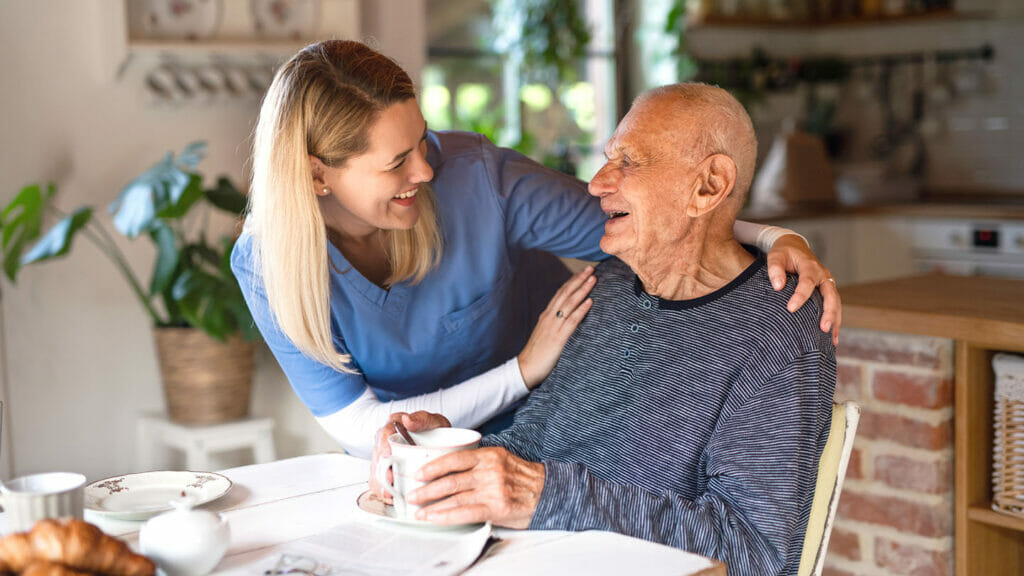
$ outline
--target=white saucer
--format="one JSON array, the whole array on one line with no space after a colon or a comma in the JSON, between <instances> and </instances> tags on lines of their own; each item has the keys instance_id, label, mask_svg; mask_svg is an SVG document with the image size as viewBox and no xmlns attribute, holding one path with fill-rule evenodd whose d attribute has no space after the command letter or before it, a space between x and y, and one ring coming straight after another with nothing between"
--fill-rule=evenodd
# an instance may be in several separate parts
<instances>
[{"instance_id":1,"label":"white saucer","mask_svg":"<svg viewBox=\"0 0 1024 576\"><path fill-rule=\"evenodd\" d=\"M417 529L433 531L474 531L485 525L484 523L472 523L444 525L413 519L399 518L393 505L387 504L371 491L367 490L360 494L357 499L357 508L369 517L373 519Z\"/></svg>"},{"instance_id":2,"label":"white saucer","mask_svg":"<svg viewBox=\"0 0 1024 576\"><path fill-rule=\"evenodd\" d=\"M194 497L195 507L213 501L227 493L233 483L223 475L211 472L177 471L155 471L117 476L96 481L86 486L84 490L84 508L102 517L126 520L143 520L172 509L170 502L186 496Z\"/></svg>"}]
</instances>

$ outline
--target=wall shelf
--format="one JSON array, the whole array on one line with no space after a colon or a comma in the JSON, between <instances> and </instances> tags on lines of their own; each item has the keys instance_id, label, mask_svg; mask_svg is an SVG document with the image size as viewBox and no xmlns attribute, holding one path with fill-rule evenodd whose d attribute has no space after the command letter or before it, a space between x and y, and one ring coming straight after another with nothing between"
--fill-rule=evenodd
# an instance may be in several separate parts
<instances>
[{"instance_id":1,"label":"wall shelf","mask_svg":"<svg viewBox=\"0 0 1024 576\"><path fill-rule=\"evenodd\" d=\"M1024 533L1024 518L1014 516L981 507L969 507L967 513L967 515L970 520L984 524L1008 529Z\"/></svg>"},{"instance_id":2,"label":"wall shelf","mask_svg":"<svg viewBox=\"0 0 1024 576\"><path fill-rule=\"evenodd\" d=\"M148 34L144 27L139 25L139 5L130 0L112 0L103 3L100 15L104 32L102 37L105 73L117 79L122 77L127 67L137 60L148 68L160 64L162 60L188 60L203 63L212 59L236 59L243 63L290 55L312 42L330 38L357 38L360 24L360 0L317 0L315 26L304 30L301 37L278 37L262 33L253 16L256 6L263 6L254 0L220 0L221 11L217 21L197 33L198 37L187 37L187 30L181 32L182 37L165 38L166 33Z\"/></svg>"},{"instance_id":3,"label":"wall shelf","mask_svg":"<svg viewBox=\"0 0 1024 576\"><path fill-rule=\"evenodd\" d=\"M239 39L237 40L221 40L205 42L162 40L132 40L130 44L130 50L133 55L196 55L219 54L247 55L258 54L293 54L308 44L313 41L264 41L249 39Z\"/></svg>"},{"instance_id":4,"label":"wall shelf","mask_svg":"<svg viewBox=\"0 0 1024 576\"><path fill-rule=\"evenodd\" d=\"M971 16L945 9L916 14L869 17L850 17L825 20L784 20L764 18L748 18L744 17L730 18L718 16L708 16L700 20L688 23L689 29L708 28L769 28L812 31L834 28L869 27L909 24L944 22L980 18L976 16Z\"/></svg>"}]
</instances>

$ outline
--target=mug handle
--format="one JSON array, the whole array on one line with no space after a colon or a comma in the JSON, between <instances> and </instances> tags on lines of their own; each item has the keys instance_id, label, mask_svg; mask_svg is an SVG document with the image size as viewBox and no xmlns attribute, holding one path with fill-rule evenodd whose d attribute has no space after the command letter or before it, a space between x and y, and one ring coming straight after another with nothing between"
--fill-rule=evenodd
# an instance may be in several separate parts
<instances>
[{"instance_id":1,"label":"mug handle","mask_svg":"<svg viewBox=\"0 0 1024 576\"><path fill-rule=\"evenodd\" d=\"M401 500L404 504L404 500L402 497L387 480L387 471L392 468L394 463L392 457L388 456L382 456L378 461L375 472L376 479L381 488L392 496L396 504Z\"/></svg>"}]
</instances>

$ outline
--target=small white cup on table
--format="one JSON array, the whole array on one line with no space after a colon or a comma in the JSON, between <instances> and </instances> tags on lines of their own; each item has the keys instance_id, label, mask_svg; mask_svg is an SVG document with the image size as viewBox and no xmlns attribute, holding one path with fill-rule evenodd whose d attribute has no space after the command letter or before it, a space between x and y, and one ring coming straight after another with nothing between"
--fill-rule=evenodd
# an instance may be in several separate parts
<instances>
[{"instance_id":1,"label":"small white cup on table","mask_svg":"<svg viewBox=\"0 0 1024 576\"><path fill-rule=\"evenodd\" d=\"M19 477L5 482L0 487L0 503L5 513L6 532L11 533L28 531L40 520L47 519L83 518L84 486L87 478L82 474L66 472L50 472Z\"/></svg>"}]
</instances>

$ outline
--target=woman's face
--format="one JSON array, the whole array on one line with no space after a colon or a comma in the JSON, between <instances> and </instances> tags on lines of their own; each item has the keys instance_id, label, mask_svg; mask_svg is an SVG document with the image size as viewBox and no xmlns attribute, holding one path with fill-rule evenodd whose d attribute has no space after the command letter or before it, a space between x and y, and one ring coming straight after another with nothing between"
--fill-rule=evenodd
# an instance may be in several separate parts
<instances>
[{"instance_id":1,"label":"woman's face","mask_svg":"<svg viewBox=\"0 0 1024 576\"><path fill-rule=\"evenodd\" d=\"M381 230L411 229L418 219L417 193L420 185L433 179L433 171L426 159L426 124L414 98L389 106L380 115L369 131L369 148L365 153L352 157L341 167L330 168L311 155L314 179L328 225L349 236L361 236ZM329 196L322 195L324 186L330 190Z\"/></svg>"}]
</instances>

